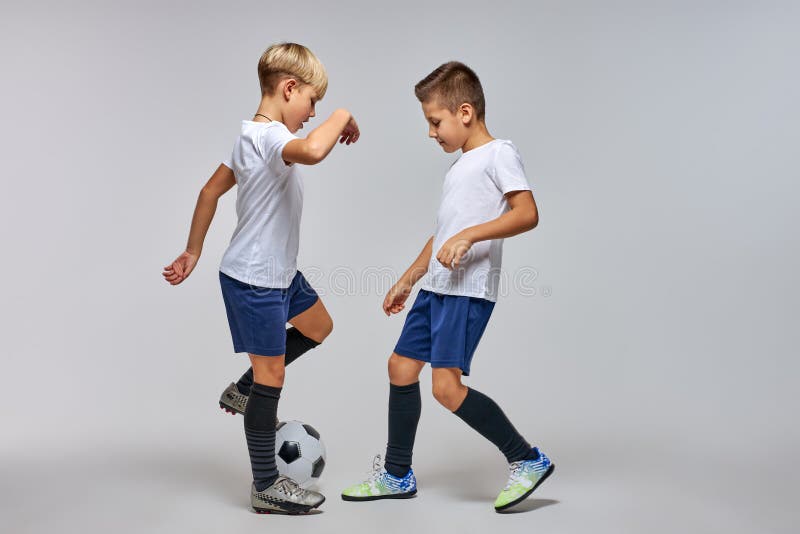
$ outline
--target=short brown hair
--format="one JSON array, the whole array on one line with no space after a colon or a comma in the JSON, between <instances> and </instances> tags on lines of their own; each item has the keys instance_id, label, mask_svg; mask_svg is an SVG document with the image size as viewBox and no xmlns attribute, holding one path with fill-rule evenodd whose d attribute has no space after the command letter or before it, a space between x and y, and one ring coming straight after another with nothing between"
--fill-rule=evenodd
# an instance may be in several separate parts
<instances>
[{"instance_id":1,"label":"short brown hair","mask_svg":"<svg viewBox=\"0 0 800 534\"><path fill-rule=\"evenodd\" d=\"M270 46L261 56L258 66L258 73L262 96L273 95L278 82L286 78L295 78L299 81L313 87L319 99L323 98L327 89L328 80L326 70L318 58L305 46L294 43L281 43Z\"/></svg>"},{"instance_id":2,"label":"short brown hair","mask_svg":"<svg viewBox=\"0 0 800 534\"><path fill-rule=\"evenodd\" d=\"M420 102L425 102L436 98L442 105L454 113L463 102L472 105L479 120L484 120L485 112L485 101L482 87L479 79L473 70L461 62L451 61L441 65L422 80L415 85L415 94Z\"/></svg>"}]
</instances>

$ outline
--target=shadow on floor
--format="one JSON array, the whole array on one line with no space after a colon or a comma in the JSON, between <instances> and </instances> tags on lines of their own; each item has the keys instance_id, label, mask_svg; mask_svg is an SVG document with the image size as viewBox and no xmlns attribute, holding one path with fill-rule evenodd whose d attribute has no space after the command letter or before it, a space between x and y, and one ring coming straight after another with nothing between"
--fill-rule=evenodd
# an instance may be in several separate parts
<instances>
[{"instance_id":1,"label":"shadow on floor","mask_svg":"<svg viewBox=\"0 0 800 534\"><path fill-rule=\"evenodd\" d=\"M561 503L557 500L547 499L537 499L531 497L513 507L499 513L505 515L531 512L541 508Z\"/></svg>"},{"instance_id":2,"label":"shadow on floor","mask_svg":"<svg viewBox=\"0 0 800 534\"><path fill-rule=\"evenodd\" d=\"M494 487L490 481L495 480L498 475L494 468L477 466L473 469L460 469L454 466L450 468L443 468L433 471L428 471L418 479L421 494L427 488L435 489L447 494L460 501L482 503L493 503L502 486ZM546 482L542 487L537 489L535 494L519 504L501 513L508 514L530 512L548 506L558 504L558 500L536 498L536 495L547 491Z\"/></svg>"}]
</instances>

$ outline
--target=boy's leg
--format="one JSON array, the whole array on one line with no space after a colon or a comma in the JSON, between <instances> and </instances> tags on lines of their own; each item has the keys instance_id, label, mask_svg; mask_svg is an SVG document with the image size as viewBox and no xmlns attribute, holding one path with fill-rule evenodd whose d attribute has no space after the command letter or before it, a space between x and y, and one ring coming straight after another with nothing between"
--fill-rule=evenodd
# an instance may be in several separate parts
<instances>
[{"instance_id":1,"label":"boy's leg","mask_svg":"<svg viewBox=\"0 0 800 534\"><path fill-rule=\"evenodd\" d=\"M387 451L385 461L381 462L380 454L375 457L371 474L368 480L343 489L342 498L348 501L366 501L380 499L403 499L413 497L417 492L415 475L411 467L412 450L421 408L418 377L425 362L400 355L395 352L390 356L388 364L390 379L390 384Z\"/></svg>"},{"instance_id":2,"label":"boy's leg","mask_svg":"<svg viewBox=\"0 0 800 534\"><path fill-rule=\"evenodd\" d=\"M469 297L444 295L432 301L432 353L431 360L434 397L444 406L493 443L503 452L509 463L526 459L532 454L531 447L516 430L500 408L493 400L479 392L462 385L461 380L462 374L468 374L473 354L492 314L494 303L483 299Z\"/></svg>"},{"instance_id":3,"label":"boy's leg","mask_svg":"<svg viewBox=\"0 0 800 534\"><path fill-rule=\"evenodd\" d=\"M471 388L464 386L461 382L462 369L454 368L433 368L433 395L440 403L497 446L505 456L509 463L522 460L534 459L535 455L530 445L516 430L499 406L487 396Z\"/></svg>"},{"instance_id":4,"label":"boy's leg","mask_svg":"<svg viewBox=\"0 0 800 534\"><path fill-rule=\"evenodd\" d=\"M286 330L286 343L285 366L290 364L308 351L320 345L331 332L333 327L333 322L320 298L309 309L288 320L292 326ZM245 396L249 394L253 381L253 370L251 366L242 376L236 384L237 391Z\"/></svg>"},{"instance_id":5,"label":"boy's leg","mask_svg":"<svg viewBox=\"0 0 800 534\"><path fill-rule=\"evenodd\" d=\"M385 460L385 469L392 475L398 477L404 477L408 472L411 466L414 441L421 412L421 401L419 383L419 375L426 362L392 353L388 362L388 369L390 381L390 388L388 414L388 437Z\"/></svg>"},{"instance_id":6,"label":"boy's leg","mask_svg":"<svg viewBox=\"0 0 800 534\"><path fill-rule=\"evenodd\" d=\"M312 306L293 317L290 317L288 322L305 336L317 344L321 343L329 336L333 329L333 322L331 317L321 299L317 298L316 302Z\"/></svg>"},{"instance_id":7,"label":"boy's leg","mask_svg":"<svg viewBox=\"0 0 800 534\"><path fill-rule=\"evenodd\" d=\"M388 437L385 461L381 462L380 455L376 456L370 477L364 482L345 488L342 493L342 499L349 501L365 501L379 499L403 499L412 497L417 494L416 480L411 464L413 446L421 411L421 402L419 388L419 373L429 359L430 349L430 301L432 294L421 289L404 322L403 330L393 353L388 362L390 385L388 425Z\"/></svg>"},{"instance_id":8,"label":"boy's leg","mask_svg":"<svg viewBox=\"0 0 800 534\"><path fill-rule=\"evenodd\" d=\"M251 388L251 393L244 416L244 426L251 463L255 488L260 492L270 485L279 477L275 461L275 425L278 403L284 379L284 356L261 356L249 354L254 372L255 382Z\"/></svg>"},{"instance_id":9,"label":"boy's leg","mask_svg":"<svg viewBox=\"0 0 800 534\"><path fill-rule=\"evenodd\" d=\"M244 426L253 475L253 483L251 493L251 505L258 512L280 512L297 513L306 512L322 504L326 498L317 492L301 489L294 480L279 475L275 459L275 424L278 403L284 379L285 356L261 356L250 354L255 379L244 416Z\"/></svg>"},{"instance_id":10,"label":"boy's leg","mask_svg":"<svg viewBox=\"0 0 800 534\"><path fill-rule=\"evenodd\" d=\"M537 448L531 448L529 444L516 430L500 408L492 399L473 389L468 388L461 383L461 368L433 368L433 383L434 395L438 401L499 448L509 463L509 478L508 482L495 501L495 510L499 512L512 507L526 498L553 472L554 466L548 457Z\"/></svg>"}]
</instances>

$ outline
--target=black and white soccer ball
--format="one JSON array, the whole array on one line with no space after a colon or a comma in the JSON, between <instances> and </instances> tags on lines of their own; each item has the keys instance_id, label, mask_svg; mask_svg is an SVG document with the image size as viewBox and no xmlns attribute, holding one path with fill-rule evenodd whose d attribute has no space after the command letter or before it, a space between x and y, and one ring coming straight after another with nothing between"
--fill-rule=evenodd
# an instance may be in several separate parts
<instances>
[{"instance_id":1,"label":"black and white soccer ball","mask_svg":"<svg viewBox=\"0 0 800 534\"><path fill-rule=\"evenodd\" d=\"M312 426L299 421L288 421L278 423L275 443L277 468L280 474L290 477L304 488L308 488L317 482L325 466L326 458L326 450L319 433Z\"/></svg>"}]
</instances>

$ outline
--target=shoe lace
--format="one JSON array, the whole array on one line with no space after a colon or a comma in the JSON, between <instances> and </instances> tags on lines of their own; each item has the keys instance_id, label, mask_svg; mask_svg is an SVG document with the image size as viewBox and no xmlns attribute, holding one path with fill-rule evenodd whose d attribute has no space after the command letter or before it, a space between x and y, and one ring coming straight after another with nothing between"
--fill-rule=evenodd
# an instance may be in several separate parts
<instances>
[{"instance_id":1,"label":"shoe lace","mask_svg":"<svg viewBox=\"0 0 800 534\"><path fill-rule=\"evenodd\" d=\"M368 477L367 482L372 484L376 483L380 480L382 476L383 466L383 460L381 454L376 454L373 460L372 468L370 472Z\"/></svg>"},{"instance_id":2,"label":"shoe lace","mask_svg":"<svg viewBox=\"0 0 800 534\"><path fill-rule=\"evenodd\" d=\"M503 491L510 489L514 484L522 479L523 466L523 462L514 462L509 465L509 478L507 483Z\"/></svg>"},{"instance_id":3,"label":"shoe lace","mask_svg":"<svg viewBox=\"0 0 800 534\"><path fill-rule=\"evenodd\" d=\"M296 497L303 497L306 495L307 491L303 489L293 480L287 477L280 477L275 484L275 488L285 494L289 496Z\"/></svg>"}]
</instances>

